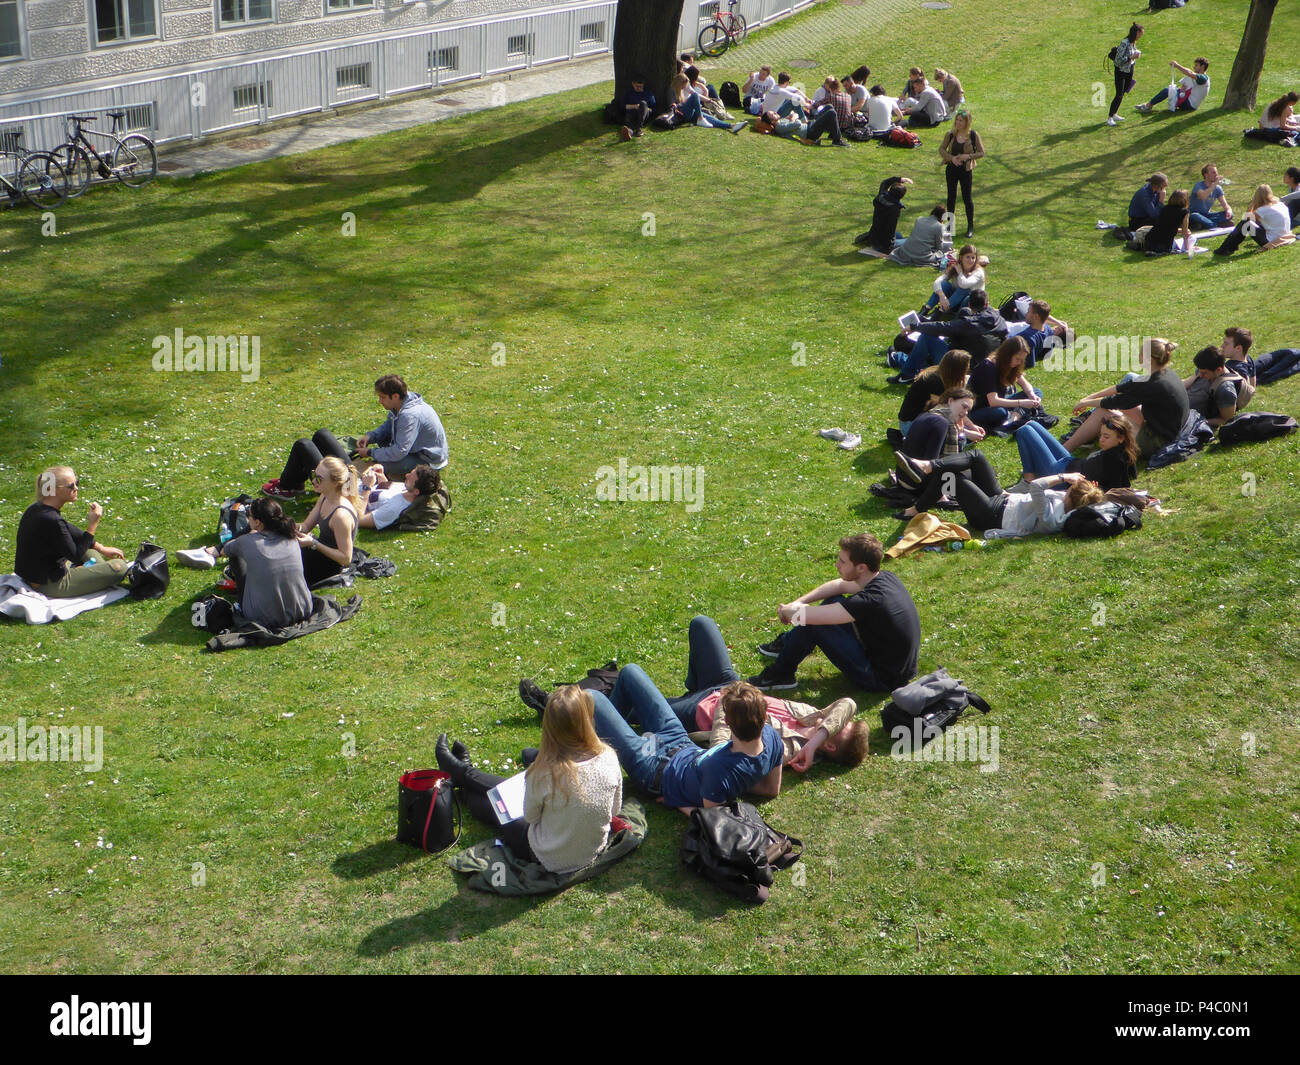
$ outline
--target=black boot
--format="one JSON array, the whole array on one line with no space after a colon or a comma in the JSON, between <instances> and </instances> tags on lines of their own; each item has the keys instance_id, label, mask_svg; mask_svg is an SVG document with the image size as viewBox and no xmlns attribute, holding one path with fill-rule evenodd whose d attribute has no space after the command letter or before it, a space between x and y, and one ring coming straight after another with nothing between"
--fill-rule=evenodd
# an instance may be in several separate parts
<instances>
[{"instance_id":1,"label":"black boot","mask_svg":"<svg viewBox=\"0 0 1300 1065\"><path fill-rule=\"evenodd\" d=\"M497 778L474 767L469 759L467 747L459 742L449 749L446 733L439 736L435 746L435 757L440 769L447 773L455 786L485 793L497 784ZM453 753L458 750L461 754Z\"/></svg>"}]
</instances>

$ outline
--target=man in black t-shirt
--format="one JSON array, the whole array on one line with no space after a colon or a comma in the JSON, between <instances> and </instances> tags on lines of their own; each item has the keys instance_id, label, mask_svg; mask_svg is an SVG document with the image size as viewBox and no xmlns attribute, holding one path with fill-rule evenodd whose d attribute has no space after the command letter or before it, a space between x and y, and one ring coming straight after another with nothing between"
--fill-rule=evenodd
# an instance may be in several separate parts
<instances>
[{"instance_id":1,"label":"man in black t-shirt","mask_svg":"<svg viewBox=\"0 0 1300 1065\"><path fill-rule=\"evenodd\" d=\"M830 661L859 687L869 691L889 691L910 681L916 675L920 638L919 614L909 593L896 575L880 571L884 551L878 538L866 533L842 538L836 564L839 577L778 608L781 621L795 626L776 640L760 648L760 652L777 659L749 682L763 690L787 690L797 687L796 671L800 662L819 647Z\"/></svg>"},{"instance_id":2,"label":"man in black t-shirt","mask_svg":"<svg viewBox=\"0 0 1300 1065\"><path fill-rule=\"evenodd\" d=\"M91 502L86 530L79 529L61 516L62 507L78 498L79 486L75 472L65 465L44 470L37 480L37 499L24 513L17 529L15 571L29 586L52 598L70 598L93 594L120 583L127 569L122 550L97 543L94 533L103 514L101 504Z\"/></svg>"}]
</instances>

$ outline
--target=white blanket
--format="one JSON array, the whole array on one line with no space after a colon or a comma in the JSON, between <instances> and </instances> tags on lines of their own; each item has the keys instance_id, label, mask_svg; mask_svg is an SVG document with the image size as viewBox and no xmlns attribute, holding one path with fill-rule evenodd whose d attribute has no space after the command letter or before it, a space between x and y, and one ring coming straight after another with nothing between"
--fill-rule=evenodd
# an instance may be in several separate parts
<instances>
[{"instance_id":1,"label":"white blanket","mask_svg":"<svg viewBox=\"0 0 1300 1065\"><path fill-rule=\"evenodd\" d=\"M128 595L128 590L123 587L115 587L87 596L67 598L50 598L30 588L17 574L0 574L0 613L13 617L22 617L28 624L44 624L56 620L66 620L86 611L104 606Z\"/></svg>"}]
</instances>

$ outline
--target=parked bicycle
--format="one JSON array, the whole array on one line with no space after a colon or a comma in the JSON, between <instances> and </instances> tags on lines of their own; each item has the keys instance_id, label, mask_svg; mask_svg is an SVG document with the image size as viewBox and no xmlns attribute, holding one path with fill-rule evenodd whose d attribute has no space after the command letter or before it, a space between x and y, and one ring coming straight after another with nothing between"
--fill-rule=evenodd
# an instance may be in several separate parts
<instances>
[{"instance_id":1,"label":"parked bicycle","mask_svg":"<svg viewBox=\"0 0 1300 1065\"><path fill-rule=\"evenodd\" d=\"M154 179L157 173L157 153L153 141L145 135L137 133L119 136L119 124L125 120L125 110L106 111L112 123L111 131L103 131L87 124L96 121L95 115L67 115L68 140L54 149L53 154L67 172L70 196L78 196L87 189L95 176L107 180L115 178L124 185L134 188L142 187ZM106 155L101 155L87 134L113 140L111 152L106 148Z\"/></svg>"},{"instance_id":2,"label":"parked bicycle","mask_svg":"<svg viewBox=\"0 0 1300 1065\"><path fill-rule=\"evenodd\" d=\"M725 15L718 11L714 12L712 21L705 25L698 35L698 45L701 53L711 58L719 58L730 46L742 44L747 34L747 24L744 16L734 13L739 0L728 0L728 11Z\"/></svg>"},{"instance_id":3,"label":"parked bicycle","mask_svg":"<svg viewBox=\"0 0 1300 1065\"><path fill-rule=\"evenodd\" d=\"M63 167L51 153L26 151L21 146L22 128L18 127L0 132L0 192L6 193L12 206L24 199L41 210L52 210L61 206L69 197L69 182Z\"/></svg>"}]
</instances>

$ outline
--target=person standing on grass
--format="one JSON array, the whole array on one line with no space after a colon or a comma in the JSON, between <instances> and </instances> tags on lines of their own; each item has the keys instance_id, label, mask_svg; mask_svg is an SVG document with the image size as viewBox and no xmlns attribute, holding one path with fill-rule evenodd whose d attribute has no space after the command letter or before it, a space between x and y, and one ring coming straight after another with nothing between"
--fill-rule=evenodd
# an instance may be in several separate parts
<instances>
[{"instance_id":1,"label":"person standing on grass","mask_svg":"<svg viewBox=\"0 0 1300 1065\"><path fill-rule=\"evenodd\" d=\"M984 157L985 152L979 134L973 130L970 112L963 107L956 112L952 127L945 135L939 149L939 153L944 162L947 185L946 209L949 215L954 213L958 186L960 186L967 224L966 238L971 238L974 234L973 220L974 214L972 188L973 170L977 160Z\"/></svg>"},{"instance_id":2,"label":"person standing on grass","mask_svg":"<svg viewBox=\"0 0 1300 1065\"><path fill-rule=\"evenodd\" d=\"M61 511L69 503L78 499L79 483L74 470L66 466L53 466L43 471L37 479L37 498L21 516L16 535L15 573L29 586L49 598L75 598L106 590L120 583L128 568L122 550L99 543L94 534L105 511L99 503L90 503L86 530L81 530L63 517Z\"/></svg>"},{"instance_id":3,"label":"person standing on grass","mask_svg":"<svg viewBox=\"0 0 1300 1065\"><path fill-rule=\"evenodd\" d=\"M798 687L796 672L800 663L819 647L833 664L863 691L888 691L907 683L916 675L921 633L917 608L902 581L894 574L880 571L884 551L879 540L868 532L842 538L835 566L839 578L821 585L791 602L778 605L779 620L795 626L764 647L759 651L776 659L749 682L761 690L786 690Z\"/></svg>"},{"instance_id":4,"label":"person standing on grass","mask_svg":"<svg viewBox=\"0 0 1300 1065\"><path fill-rule=\"evenodd\" d=\"M1109 116L1106 121L1106 125L1113 126L1124 119L1118 112L1125 95L1132 90L1136 82L1134 75L1135 65L1142 53L1135 46L1145 30L1142 25L1133 22L1126 37L1122 39L1116 47L1113 54L1115 95L1110 105Z\"/></svg>"}]
</instances>

